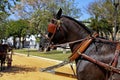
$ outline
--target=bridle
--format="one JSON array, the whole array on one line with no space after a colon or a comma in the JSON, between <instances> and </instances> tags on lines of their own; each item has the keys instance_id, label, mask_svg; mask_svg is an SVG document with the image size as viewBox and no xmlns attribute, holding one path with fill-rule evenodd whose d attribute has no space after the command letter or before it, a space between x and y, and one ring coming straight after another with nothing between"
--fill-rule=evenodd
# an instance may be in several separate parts
<instances>
[{"instance_id":1,"label":"bridle","mask_svg":"<svg viewBox=\"0 0 120 80\"><path fill-rule=\"evenodd\" d=\"M61 25L61 21L60 20L52 19L48 26L48 32L53 34L52 35L49 39L50 41L51 43L51 41L55 35L56 31L59 30L59 29Z\"/></svg>"}]
</instances>

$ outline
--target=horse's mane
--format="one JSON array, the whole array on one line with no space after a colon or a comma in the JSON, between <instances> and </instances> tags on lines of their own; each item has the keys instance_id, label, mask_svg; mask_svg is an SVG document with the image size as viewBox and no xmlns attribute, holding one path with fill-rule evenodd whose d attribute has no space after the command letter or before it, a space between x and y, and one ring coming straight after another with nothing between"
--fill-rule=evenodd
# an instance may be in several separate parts
<instances>
[{"instance_id":1,"label":"horse's mane","mask_svg":"<svg viewBox=\"0 0 120 80\"><path fill-rule=\"evenodd\" d=\"M60 16L63 17L64 17L74 21L77 23L86 30L87 30L89 34L92 34L94 32L82 23L83 22L78 21L75 19L71 17L64 15Z\"/></svg>"}]
</instances>

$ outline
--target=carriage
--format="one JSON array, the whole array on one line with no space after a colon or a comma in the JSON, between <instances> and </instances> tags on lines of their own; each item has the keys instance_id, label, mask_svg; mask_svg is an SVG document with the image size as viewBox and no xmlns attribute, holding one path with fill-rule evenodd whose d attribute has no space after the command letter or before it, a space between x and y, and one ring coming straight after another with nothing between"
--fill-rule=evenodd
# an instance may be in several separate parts
<instances>
[{"instance_id":1,"label":"carriage","mask_svg":"<svg viewBox=\"0 0 120 80\"><path fill-rule=\"evenodd\" d=\"M5 67L10 68L12 64L12 56L13 52L12 47L11 47L7 44L0 44L0 64L1 62L0 69L1 71L5 69Z\"/></svg>"}]
</instances>

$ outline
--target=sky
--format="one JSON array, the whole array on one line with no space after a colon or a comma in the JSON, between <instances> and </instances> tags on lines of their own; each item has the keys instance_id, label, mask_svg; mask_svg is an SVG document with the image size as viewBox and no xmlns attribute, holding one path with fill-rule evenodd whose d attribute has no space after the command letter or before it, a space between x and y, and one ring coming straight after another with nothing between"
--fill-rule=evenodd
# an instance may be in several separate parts
<instances>
[{"instance_id":1,"label":"sky","mask_svg":"<svg viewBox=\"0 0 120 80\"><path fill-rule=\"evenodd\" d=\"M82 15L80 18L81 21L89 18L91 16L86 12L85 7L87 7L89 3L96 1L94 0L75 0L75 3L77 3L78 7L81 9ZM9 18L11 18L15 20L16 20L16 16L15 18L12 14Z\"/></svg>"},{"instance_id":2,"label":"sky","mask_svg":"<svg viewBox=\"0 0 120 80\"><path fill-rule=\"evenodd\" d=\"M77 6L81 9L82 15L80 18L80 20L84 20L89 18L90 17L89 13L88 15L85 9L86 6L87 8L88 4L90 4L92 2L96 1L94 0L75 0L75 2L79 5Z\"/></svg>"}]
</instances>

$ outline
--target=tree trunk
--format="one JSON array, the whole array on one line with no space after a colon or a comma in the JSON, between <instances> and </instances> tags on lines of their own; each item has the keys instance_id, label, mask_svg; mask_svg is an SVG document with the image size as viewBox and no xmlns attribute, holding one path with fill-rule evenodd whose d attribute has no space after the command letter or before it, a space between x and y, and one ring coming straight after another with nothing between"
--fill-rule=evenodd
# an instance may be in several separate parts
<instances>
[{"instance_id":1,"label":"tree trunk","mask_svg":"<svg viewBox=\"0 0 120 80\"><path fill-rule=\"evenodd\" d=\"M13 47L16 48L16 37L13 37Z\"/></svg>"}]
</instances>

